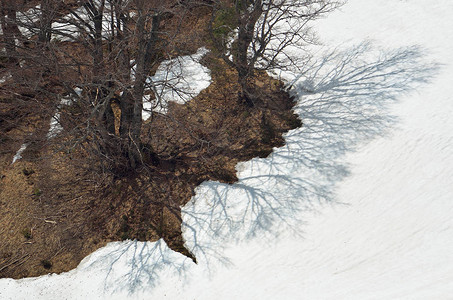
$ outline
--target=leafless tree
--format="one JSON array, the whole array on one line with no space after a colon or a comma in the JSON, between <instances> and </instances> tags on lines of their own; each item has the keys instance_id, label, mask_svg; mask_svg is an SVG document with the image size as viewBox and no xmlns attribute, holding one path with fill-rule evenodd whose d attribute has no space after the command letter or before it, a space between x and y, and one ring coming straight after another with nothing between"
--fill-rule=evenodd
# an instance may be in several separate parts
<instances>
[{"instance_id":1,"label":"leafless tree","mask_svg":"<svg viewBox=\"0 0 453 300\"><path fill-rule=\"evenodd\" d=\"M181 17L187 7L195 5L208 5L212 6L211 35L214 49L238 73L239 99L250 105L254 103L253 75L256 69L269 70L297 63L297 59L289 55L287 49L293 47L301 47L314 40L308 25L310 21L337 7L339 3L333 0L245 0L186 1L142 0L94 0L72 1L40 0L21 7L17 1L5 0L1 2L1 23L3 34L2 46L10 68L17 68L10 72L15 78L15 85L39 94L43 101L37 103L46 109L46 114L51 116L64 127L67 134L65 141L69 147L82 147L99 159L103 168L118 173L130 171L153 160L153 149L141 141L143 101L145 94L158 98L155 85L149 78L164 58L171 58L171 44L178 26L167 26L173 20Z\"/></svg>"},{"instance_id":2,"label":"leafless tree","mask_svg":"<svg viewBox=\"0 0 453 300\"><path fill-rule=\"evenodd\" d=\"M144 164L147 155L153 157L152 149L141 142L143 100L145 95L151 93L154 97L158 97L154 84L149 78L160 62L167 57L171 51L169 45L177 30L177 26L164 26L173 19L180 18L187 6L180 1L112 0L57 1L51 0L41 0L38 5L27 11L23 7L19 10L17 1L1 1L1 22L3 34L2 47L10 65L16 65L21 70L12 72L21 75L20 84L26 86L35 93L39 93L52 102L51 111L58 110L58 122L66 118L66 130L71 136L70 142L66 141L72 147L82 145L99 159L105 169L109 169L115 173L127 172Z\"/></svg>"},{"instance_id":3,"label":"leafless tree","mask_svg":"<svg viewBox=\"0 0 453 300\"><path fill-rule=\"evenodd\" d=\"M299 58L291 55L290 47L303 48L308 44L315 41L314 35L310 28L310 21L322 16L341 5L340 1L334 0L316 0L312 1L304 0L214 0L210 31L213 44L225 62L237 71L240 90L238 96L240 100L252 106L254 96L251 90L251 79L255 70L261 70L284 69L290 65L297 66L299 62Z\"/></svg>"}]
</instances>

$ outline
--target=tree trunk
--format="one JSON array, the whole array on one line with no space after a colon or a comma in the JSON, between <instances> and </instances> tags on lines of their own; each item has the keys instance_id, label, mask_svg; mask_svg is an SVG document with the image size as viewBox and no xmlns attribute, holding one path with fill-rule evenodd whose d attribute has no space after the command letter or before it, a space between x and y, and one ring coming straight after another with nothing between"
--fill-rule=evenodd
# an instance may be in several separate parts
<instances>
[{"instance_id":1,"label":"tree trunk","mask_svg":"<svg viewBox=\"0 0 453 300\"><path fill-rule=\"evenodd\" d=\"M8 58L8 62L12 65L18 65L19 61L18 58L18 54L16 50L16 40L19 36L15 36L18 30L20 32L17 25L16 12L17 11L16 2L13 0L7 1L1 1L1 11L2 9L1 18L1 23L3 31L3 37L5 46L6 54Z\"/></svg>"},{"instance_id":2,"label":"tree trunk","mask_svg":"<svg viewBox=\"0 0 453 300\"><path fill-rule=\"evenodd\" d=\"M253 102L249 86L249 79L253 76L254 66L253 62L250 62L248 55L248 50L253 38L255 25L262 13L262 1L259 0L254 3L251 11L249 11L249 5L252 5L247 1L239 2L236 7L236 11L238 15L238 22L239 26L238 31L237 52L234 58L234 63L238 76L238 82L240 86L239 101L244 102L249 106L253 106Z\"/></svg>"},{"instance_id":3,"label":"tree trunk","mask_svg":"<svg viewBox=\"0 0 453 300\"><path fill-rule=\"evenodd\" d=\"M102 38L103 30L102 25L104 9L104 1L101 1L100 6L97 8L93 6L86 6L86 9L90 11L93 15L94 30L93 53L93 81L95 88L95 100L96 104L101 106L100 107L98 119L102 120L104 128L108 134L115 134L114 114L111 105L111 98L110 93L106 90L106 85L108 85L107 78L105 78L105 72L103 48L103 43Z\"/></svg>"},{"instance_id":4,"label":"tree trunk","mask_svg":"<svg viewBox=\"0 0 453 300\"><path fill-rule=\"evenodd\" d=\"M142 122L143 99L145 88L145 84L153 63L156 58L156 44L158 40L158 32L160 24L160 18L157 14L152 17L152 27L148 37L146 30L146 17L139 14L136 26L136 31L138 36L139 44L136 62L136 67L135 78L133 86L132 93L128 92L124 92L121 101L121 119L120 134L122 139L126 144L125 149L129 159L130 167L133 168L142 163L141 142L140 138Z\"/></svg>"},{"instance_id":5,"label":"tree trunk","mask_svg":"<svg viewBox=\"0 0 453 300\"><path fill-rule=\"evenodd\" d=\"M51 40L53 12L52 4L54 4L52 0L42 0L41 3L40 29L39 31L38 38L38 42L42 45L48 44L47 43Z\"/></svg>"}]
</instances>

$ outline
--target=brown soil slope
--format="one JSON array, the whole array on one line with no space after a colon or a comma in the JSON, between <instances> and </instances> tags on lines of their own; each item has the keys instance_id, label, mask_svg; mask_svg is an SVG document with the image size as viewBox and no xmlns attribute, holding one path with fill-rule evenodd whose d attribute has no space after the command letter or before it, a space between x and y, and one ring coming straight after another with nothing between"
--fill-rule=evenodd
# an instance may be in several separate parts
<instances>
[{"instance_id":1,"label":"brown soil slope","mask_svg":"<svg viewBox=\"0 0 453 300\"><path fill-rule=\"evenodd\" d=\"M197 186L205 180L215 180L231 184L237 180L235 166L238 162L269 155L273 148L284 145L282 134L302 124L292 111L293 101L287 92L283 91L281 82L272 79L264 73L258 73L254 80L256 98L253 108L237 102L236 74L213 55L209 53L202 62L211 70L213 83L195 98L183 105L172 103L166 115L155 115L152 121L144 124L142 140L157 154L149 157L146 166L126 178L116 179L96 171L90 164L90 158L79 152L69 154L54 147L31 147L23 154L24 158L11 165L12 158L22 142L14 138L19 132L21 137L42 121L31 113L26 116L27 120L1 133L0 156L0 277L20 278L67 271L75 268L83 258L108 242L127 239L137 239L143 241L154 241L162 237L170 247L196 260L184 246L181 230L181 207L191 199ZM198 40L190 50L194 52L202 41Z\"/></svg>"}]
</instances>

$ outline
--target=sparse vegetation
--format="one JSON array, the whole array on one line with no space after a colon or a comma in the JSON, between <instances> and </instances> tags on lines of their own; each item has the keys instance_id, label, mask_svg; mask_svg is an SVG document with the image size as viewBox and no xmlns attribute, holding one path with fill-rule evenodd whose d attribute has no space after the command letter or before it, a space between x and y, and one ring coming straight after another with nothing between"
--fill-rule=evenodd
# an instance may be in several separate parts
<instances>
[{"instance_id":1,"label":"sparse vegetation","mask_svg":"<svg viewBox=\"0 0 453 300\"><path fill-rule=\"evenodd\" d=\"M38 187L35 187L33 190L33 195L37 197L41 196L42 194L41 188L40 190Z\"/></svg>"},{"instance_id":2,"label":"sparse vegetation","mask_svg":"<svg viewBox=\"0 0 453 300\"><path fill-rule=\"evenodd\" d=\"M24 238L28 240L32 238L32 233L30 228L25 228L27 229L23 229L22 232L21 232L24 237Z\"/></svg>"},{"instance_id":3,"label":"sparse vegetation","mask_svg":"<svg viewBox=\"0 0 453 300\"><path fill-rule=\"evenodd\" d=\"M35 173L36 172L32 169L30 169L24 168L22 171L22 172L25 176L29 176Z\"/></svg>"},{"instance_id":4,"label":"sparse vegetation","mask_svg":"<svg viewBox=\"0 0 453 300\"><path fill-rule=\"evenodd\" d=\"M233 6L223 6L217 10L213 16L212 27L213 34L215 39L223 39L224 43L228 42L228 37L234 30L237 26L237 21L235 17L235 10Z\"/></svg>"},{"instance_id":5,"label":"sparse vegetation","mask_svg":"<svg viewBox=\"0 0 453 300\"><path fill-rule=\"evenodd\" d=\"M48 260L44 259L46 260L41 260L41 264L44 269L48 270L52 268L52 263Z\"/></svg>"},{"instance_id":6,"label":"sparse vegetation","mask_svg":"<svg viewBox=\"0 0 453 300\"><path fill-rule=\"evenodd\" d=\"M2 171L5 175L0 192L0 200L4 214L0 216L0 224L8 224L0 234L0 239L8 241L0 245L0 253L25 253L27 264L10 264L10 259L0 259L0 277L19 278L69 270L77 265L83 257L110 241L131 239L152 240L163 238L169 247L195 260L192 254L185 248L181 233L181 208L193 196L195 187L205 180L233 183L237 180L235 167L238 162L269 155L273 148L284 145L282 134L301 125L301 121L292 113L293 101L279 80L271 79L266 72L255 68L256 59L265 57L255 51L255 60L247 56L251 44L249 31L243 41L245 27L254 32L258 29L257 19L267 10L261 1L129 1L127 5L120 1L96 1L89 4L44 0L36 16L41 22L26 22L20 25L38 36L20 36L3 28L6 56L1 62L0 71L14 75L1 84L0 131L2 140L15 141L9 145L1 144ZM211 70L212 84L192 100L184 104L169 103L166 114L154 112L149 120L143 122L142 113L145 95L158 103L162 100L149 80L163 60L196 52L199 47L207 47L211 50L201 62ZM11 239L6 230L33 219L33 229L24 229L20 240ZM25 139L28 146L22 160L10 165L12 156ZM78 28L71 34L51 27L56 20ZM108 30L101 25L105 15L111 16L118 25ZM48 130L50 120L62 127L54 135ZM88 20L83 22L75 16L76 11L87 15ZM17 14L22 8L14 6L7 14ZM247 6L253 8L248 16Z\"/></svg>"}]
</instances>

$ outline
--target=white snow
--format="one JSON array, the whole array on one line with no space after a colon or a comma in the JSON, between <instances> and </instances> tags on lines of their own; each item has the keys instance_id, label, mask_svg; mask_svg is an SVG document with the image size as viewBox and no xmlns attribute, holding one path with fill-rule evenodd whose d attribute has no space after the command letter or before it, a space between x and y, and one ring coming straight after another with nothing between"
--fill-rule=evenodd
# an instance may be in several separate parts
<instances>
[{"instance_id":1,"label":"white snow","mask_svg":"<svg viewBox=\"0 0 453 300\"><path fill-rule=\"evenodd\" d=\"M49 130L47 134L47 138L50 139L56 137L63 129L63 128L60 123L60 112L57 111L54 116L53 115L50 121L50 126Z\"/></svg>"},{"instance_id":2,"label":"white snow","mask_svg":"<svg viewBox=\"0 0 453 300\"><path fill-rule=\"evenodd\" d=\"M453 294L453 147L453 87L450 82L453 77L453 8L451 1L443 0L428 3L423 0L350 0L342 9L314 25L325 45L311 49L316 53L310 68L303 74L283 74L298 94L297 112L301 115L305 127L287 133L287 144L265 159L254 159L237 166L240 182L234 185L206 182L197 189L197 194L183 210L184 234L188 246L197 256L198 264L168 249L162 241L155 243L124 242L112 243L87 257L78 268L68 273L21 280L0 279L0 299L329 299L450 299Z\"/></svg>"},{"instance_id":3,"label":"white snow","mask_svg":"<svg viewBox=\"0 0 453 300\"><path fill-rule=\"evenodd\" d=\"M196 53L192 55L181 56L171 59L163 61L159 66L154 76L147 77L145 95L143 98L143 108L142 117L144 121L151 117L152 112L166 114L168 109L168 102L172 101L181 104L183 104L195 97L203 90L209 86L211 82L210 70L199 62L209 51L203 47L198 49ZM132 59L131 81L135 80L135 68L136 68ZM150 92L153 92L156 98L151 98Z\"/></svg>"},{"instance_id":4,"label":"white snow","mask_svg":"<svg viewBox=\"0 0 453 300\"><path fill-rule=\"evenodd\" d=\"M12 75L8 73L6 74L2 74L2 76L0 76L0 85L1 85L6 82L6 81L12 77Z\"/></svg>"},{"instance_id":5,"label":"white snow","mask_svg":"<svg viewBox=\"0 0 453 300\"><path fill-rule=\"evenodd\" d=\"M79 27L84 21L93 28L92 19L85 8L81 7L66 15L59 20L52 23L53 34L52 35L52 39L56 39L62 41L73 41L79 37L81 31ZM29 37L38 34L39 29L34 25L40 21L41 13L42 13L40 5L38 5L24 12L19 12L17 13L19 29L24 36ZM102 23L104 38L109 36L112 24L111 10L110 3L106 1L105 5ZM94 5L98 8L101 4L101 0L95 0ZM89 27L85 27L83 31L89 31Z\"/></svg>"},{"instance_id":6,"label":"white snow","mask_svg":"<svg viewBox=\"0 0 453 300\"><path fill-rule=\"evenodd\" d=\"M26 149L28 145L29 144L25 143L23 144L22 144L14 156L11 164L13 164L18 160L22 158L22 154Z\"/></svg>"},{"instance_id":7,"label":"white snow","mask_svg":"<svg viewBox=\"0 0 453 300\"><path fill-rule=\"evenodd\" d=\"M55 32L51 38L56 39L62 41L72 41L80 36L81 30L79 29L80 23L85 22L94 28L94 24L89 14L91 14L83 7L81 7L68 14L62 18L62 20L52 23L52 28ZM102 33L103 37L107 37L111 34L112 20L111 11L112 9L108 0L105 5L102 22ZM99 8L101 1L95 0L94 5ZM89 28L86 27L82 30L89 31Z\"/></svg>"},{"instance_id":8,"label":"white snow","mask_svg":"<svg viewBox=\"0 0 453 300\"><path fill-rule=\"evenodd\" d=\"M60 110L62 105L71 105L74 100L73 97L69 96L65 96L61 98L60 103L57 107L55 114L52 117L50 121L50 125L49 130L47 134L47 138L50 139L55 137L60 133L63 131L63 127L61 126L60 119L61 113L60 115ZM74 90L80 97L81 90L80 88L75 88Z\"/></svg>"},{"instance_id":9,"label":"white snow","mask_svg":"<svg viewBox=\"0 0 453 300\"><path fill-rule=\"evenodd\" d=\"M199 62L208 51L206 48L202 47L193 55L182 56L162 62L159 66L154 76L148 78L147 83L150 89L154 90L158 99L152 99L148 96L144 96L144 106L143 117L145 120L149 118L151 110L166 114L169 100L178 103L183 104L196 96L203 90L209 86L211 82L210 70L204 66Z\"/></svg>"},{"instance_id":10,"label":"white snow","mask_svg":"<svg viewBox=\"0 0 453 300\"><path fill-rule=\"evenodd\" d=\"M17 12L18 27L21 32L21 34L27 37L29 37L36 33L37 32L33 32L27 27L30 27L30 25L35 23L39 21L40 17L40 11L41 13L40 5L38 5L24 12ZM19 44L18 41L17 44Z\"/></svg>"}]
</instances>

